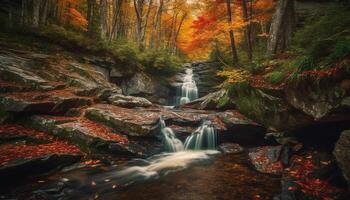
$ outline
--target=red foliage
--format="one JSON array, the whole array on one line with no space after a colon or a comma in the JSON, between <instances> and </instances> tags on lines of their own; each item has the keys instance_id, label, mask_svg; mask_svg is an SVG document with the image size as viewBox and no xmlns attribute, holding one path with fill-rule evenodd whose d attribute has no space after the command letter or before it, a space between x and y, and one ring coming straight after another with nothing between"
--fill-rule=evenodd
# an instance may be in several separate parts
<instances>
[{"instance_id":1,"label":"red foliage","mask_svg":"<svg viewBox=\"0 0 350 200\"><path fill-rule=\"evenodd\" d=\"M23 126L12 124L8 124L10 125L1 125L0 128L0 137L1 135L14 136L25 136L38 139L45 139L43 140L53 139L53 137L44 133L45 132L41 132L34 129L24 128Z\"/></svg>"},{"instance_id":2,"label":"red foliage","mask_svg":"<svg viewBox=\"0 0 350 200\"><path fill-rule=\"evenodd\" d=\"M39 157L47 155L56 154L73 154L77 155L78 154L82 154L81 152L76 146L68 144L67 142L61 141L54 141L54 142L46 144L32 145L19 145L7 144L0 146L0 165L2 165L8 162L13 160L22 158L25 159Z\"/></svg>"},{"instance_id":3,"label":"red foliage","mask_svg":"<svg viewBox=\"0 0 350 200\"><path fill-rule=\"evenodd\" d=\"M226 129L226 127L225 123L224 123L217 117L216 117L213 119L211 120L219 127L221 128L219 129Z\"/></svg>"},{"instance_id":4,"label":"red foliage","mask_svg":"<svg viewBox=\"0 0 350 200\"><path fill-rule=\"evenodd\" d=\"M328 181L313 177L312 173L315 169L320 168L314 162L311 154L306 156L296 156L298 155L293 156L291 160L292 166L286 169L287 173L291 176L297 179L296 183L297 187L291 187L290 190L295 190L299 187L301 190L303 192L310 195L322 197L324 199L333 199L333 195L338 192L339 189L331 185ZM332 162L330 160L325 162L321 162L322 165L328 165Z\"/></svg>"},{"instance_id":5,"label":"red foliage","mask_svg":"<svg viewBox=\"0 0 350 200\"><path fill-rule=\"evenodd\" d=\"M318 70L317 69L311 70L307 70L302 73L302 77L303 76L311 77L315 79L319 79L321 78L330 76L336 73L341 68L339 67L335 67L333 68Z\"/></svg>"},{"instance_id":6,"label":"red foliage","mask_svg":"<svg viewBox=\"0 0 350 200\"><path fill-rule=\"evenodd\" d=\"M31 145L21 144L5 144L0 146L0 165L4 164L9 161L21 158L30 158L43 156L53 154L83 154L77 147L66 142L61 140L57 140L52 136L40 131L33 129L22 127L24 126L9 124L11 125L4 125L0 126L0 137L4 135L9 136L24 136L41 140L44 142L50 142L45 144L35 144Z\"/></svg>"},{"instance_id":7,"label":"red foliage","mask_svg":"<svg viewBox=\"0 0 350 200\"><path fill-rule=\"evenodd\" d=\"M127 143L129 142L127 138L117 133L113 133L110 128L108 128L105 126L89 120L84 118L79 118L79 123L83 125L82 126L90 130L90 133L108 140L111 140L116 141L122 143Z\"/></svg>"},{"instance_id":8,"label":"red foliage","mask_svg":"<svg viewBox=\"0 0 350 200\"><path fill-rule=\"evenodd\" d=\"M276 89L282 89L285 84L285 82L283 82L277 85L272 85L274 84L269 83L265 80L264 76L260 75L255 75L257 76L251 76L249 80L249 81L251 85L252 86L258 88Z\"/></svg>"}]
</instances>

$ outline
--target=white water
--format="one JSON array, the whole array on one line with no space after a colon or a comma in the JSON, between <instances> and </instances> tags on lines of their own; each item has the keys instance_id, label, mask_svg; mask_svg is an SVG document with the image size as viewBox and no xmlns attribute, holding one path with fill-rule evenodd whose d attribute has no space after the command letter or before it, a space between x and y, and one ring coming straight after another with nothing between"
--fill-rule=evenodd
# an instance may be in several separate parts
<instances>
[{"instance_id":1,"label":"white water","mask_svg":"<svg viewBox=\"0 0 350 200\"><path fill-rule=\"evenodd\" d=\"M175 134L171 128L167 127L166 126L165 122L161 116L160 119L160 126L162 134L163 134L164 140L163 142L165 151L170 152L177 152L182 151L184 150L184 146L182 142L177 138L176 138Z\"/></svg>"},{"instance_id":2,"label":"white water","mask_svg":"<svg viewBox=\"0 0 350 200\"><path fill-rule=\"evenodd\" d=\"M198 98L198 89L195 81L193 78L193 71L191 68L187 68L185 72L186 74L183 79L183 82L179 88L178 88L176 96L177 96L176 104L179 105L183 104L188 103Z\"/></svg>"},{"instance_id":3,"label":"white water","mask_svg":"<svg viewBox=\"0 0 350 200\"><path fill-rule=\"evenodd\" d=\"M219 151L213 150L208 150L206 151L184 151L169 153L165 153L154 156L146 160L142 160L142 165L130 167L117 172L113 172L109 177L114 179L115 177L120 184L127 185L140 181L159 178L160 176L187 168L190 164L201 164L210 161L213 155L219 154Z\"/></svg>"},{"instance_id":4,"label":"white water","mask_svg":"<svg viewBox=\"0 0 350 200\"><path fill-rule=\"evenodd\" d=\"M215 150L217 146L217 133L210 120L203 121L202 125L188 137L187 138L184 144L178 139L172 129L166 126L165 122L161 116L160 118L160 123L161 131L164 137L164 139L163 143L165 151L170 152L177 152L185 150L204 150L208 149L211 150Z\"/></svg>"},{"instance_id":5,"label":"white water","mask_svg":"<svg viewBox=\"0 0 350 200\"><path fill-rule=\"evenodd\" d=\"M186 150L191 149L195 150L210 149L216 149L217 143L217 133L215 129L210 121L204 121L200 127L190 136L187 138L184 145Z\"/></svg>"}]
</instances>

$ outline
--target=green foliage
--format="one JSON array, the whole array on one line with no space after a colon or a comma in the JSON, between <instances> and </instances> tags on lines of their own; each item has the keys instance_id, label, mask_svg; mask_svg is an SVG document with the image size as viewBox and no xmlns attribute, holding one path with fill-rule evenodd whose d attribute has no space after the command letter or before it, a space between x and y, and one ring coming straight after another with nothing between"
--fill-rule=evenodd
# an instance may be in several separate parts
<instances>
[{"instance_id":1,"label":"green foliage","mask_svg":"<svg viewBox=\"0 0 350 200\"><path fill-rule=\"evenodd\" d=\"M292 62L297 68L296 74L299 74L306 70L320 69L330 67L334 63L344 58L350 54L350 29L349 31L350 23L350 10L345 8L337 7L318 12L321 17L315 18L310 18L304 28L297 31L293 39L293 49L298 55Z\"/></svg>"},{"instance_id":2,"label":"green foliage","mask_svg":"<svg viewBox=\"0 0 350 200\"><path fill-rule=\"evenodd\" d=\"M226 95L225 95L219 99L217 103L217 107L219 108L223 108L227 106L230 102L230 98Z\"/></svg>"},{"instance_id":3,"label":"green foliage","mask_svg":"<svg viewBox=\"0 0 350 200\"><path fill-rule=\"evenodd\" d=\"M343 36L347 32L349 32L348 28L350 27L350 10L344 7L337 7L326 9L321 10L323 11L319 11L315 15L307 20L305 27L297 31L293 39L293 45L295 49L301 49L310 50L310 47L316 47L315 42L316 44L319 40L332 39L336 39Z\"/></svg>"},{"instance_id":4,"label":"green foliage","mask_svg":"<svg viewBox=\"0 0 350 200\"><path fill-rule=\"evenodd\" d=\"M153 51L141 52L138 57L138 58L140 62L145 68L147 72L157 75L161 74L166 75L171 75L177 72L181 69L181 61L178 57L170 55L169 53L164 50L159 50L157 51Z\"/></svg>"},{"instance_id":5,"label":"green foliage","mask_svg":"<svg viewBox=\"0 0 350 200\"><path fill-rule=\"evenodd\" d=\"M64 27L56 25L48 25L41 29L31 30L16 30L17 32L13 34L10 32L4 40L20 44L24 44L28 46L33 46L33 44L40 44L39 48L42 50L49 50L53 48L62 47L72 52L87 53L91 53L95 55L108 56L112 57L123 69L127 73L132 73L138 70L145 70L150 73L159 75L159 74L167 76L176 73L181 67L181 61L178 57L170 55L166 50L150 50L140 51L136 44L129 41L120 39L120 40L110 42L91 37L82 32L65 29ZM4 38L2 36L7 34L0 33L0 38Z\"/></svg>"},{"instance_id":6,"label":"green foliage","mask_svg":"<svg viewBox=\"0 0 350 200\"><path fill-rule=\"evenodd\" d=\"M234 100L237 110L244 114L253 119L257 119L262 120L265 111L264 110L265 106L263 101L258 94L256 90L250 86L248 82L243 82L239 83L225 85L228 92L228 97Z\"/></svg>"},{"instance_id":7,"label":"green foliage","mask_svg":"<svg viewBox=\"0 0 350 200\"><path fill-rule=\"evenodd\" d=\"M272 84L278 84L282 82L285 76L282 72L276 71L272 71L274 72L271 72L267 74L264 76L266 80Z\"/></svg>"},{"instance_id":8,"label":"green foliage","mask_svg":"<svg viewBox=\"0 0 350 200\"><path fill-rule=\"evenodd\" d=\"M329 64L335 61L337 61L349 55L350 55L350 37L345 37L347 38L342 38L338 40L336 44L333 52L327 57L327 61L325 61Z\"/></svg>"}]
</instances>

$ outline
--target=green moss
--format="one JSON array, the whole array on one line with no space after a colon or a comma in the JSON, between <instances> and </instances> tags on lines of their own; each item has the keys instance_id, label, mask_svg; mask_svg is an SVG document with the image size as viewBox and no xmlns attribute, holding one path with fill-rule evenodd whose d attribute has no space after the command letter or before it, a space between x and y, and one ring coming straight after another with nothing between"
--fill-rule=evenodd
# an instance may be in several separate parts
<instances>
[{"instance_id":1,"label":"green moss","mask_svg":"<svg viewBox=\"0 0 350 200\"><path fill-rule=\"evenodd\" d=\"M229 105L230 103L230 98L226 95L222 97L218 100L217 104L217 108L223 108Z\"/></svg>"},{"instance_id":2,"label":"green moss","mask_svg":"<svg viewBox=\"0 0 350 200\"><path fill-rule=\"evenodd\" d=\"M266 80L272 84L278 84L282 82L285 76L282 72L274 71L275 72L271 72L267 74L264 76Z\"/></svg>"}]
</instances>

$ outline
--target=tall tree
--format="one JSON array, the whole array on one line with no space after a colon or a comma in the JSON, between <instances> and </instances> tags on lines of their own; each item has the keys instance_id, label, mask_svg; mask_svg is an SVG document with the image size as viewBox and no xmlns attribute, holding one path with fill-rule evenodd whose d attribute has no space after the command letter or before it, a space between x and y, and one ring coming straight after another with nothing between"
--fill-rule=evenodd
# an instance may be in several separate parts
<instances>
[{"instance_id":1,"label":"tall tree","mask_svg":"<svg viewBox=\"0 0 350 200\"><path fill-rule=\"evenodd\" d=\"M40 9L41 4L41 0L32 0L33 11L32 12L32 27L38 27L39 25Z\"/></svg>"},{"instance_id":2,"label":"tall tree","mask_svg":"<svg viewBox=\"0 0 350 200\"><path fill-rule=\"evenodd\" d=\"M142 48L142 42L143 24L143 16L144 6L145 0L134 0L134 5L136 16L136 37L139 48Z\"/></svg>"},{"instance_id":3,"label":"tall tree","mask_svg":"<svg viewBox=\"0 0 350 200\"><path fill-rule=\"evenodd\" d=\"M102 39L106 39L107 37L108 22L107 17L107 0L100 0L100 38Z\"/></svg>"},{"instance_id":4,"label":"tall tree","mask_svg":"<svg viewBox=\"0 0 350 200\"><path fill-rule=\"evenodd\" d=\"M247 25L245 27L245 34L247 45L247 53L249 61L251 61L253 56L252 53L252 38L251 24L251 20L248 14L247 0L242 0L242 8L243 18L245 22ZM252 6L249 7L252 8ZM250 12L252 12L251 10Z\"/></svg>"},{"instance_id":5,"label":"tall tree","mask_svg":"<svg viewBox=\"0 0 350 200\"><path fill-rule=\"evenodd\" d=\"M271 23L268 41L267 48L267 52L268 56L269 56L285 51L290 42L293 32L295 28L295 0L279 0L276 10Z\"/></svg>"},{"instance_id":6,"label":"tall tree","mask_svg":"<svg viewBox=\"0 0 350 200\"><path fill-rule=\"evenodd\" d=\"M227 15L229 26L230 26L229 30L230 42L232 54L233 65L237 65L239 61L238 58L237 52L235 44L234 32L231 26L232 26L233 19L232 18L231 4L231 0L226 0L227 8Z\"/></svg>"}]
</instances>

